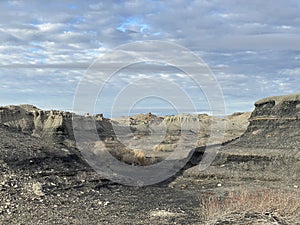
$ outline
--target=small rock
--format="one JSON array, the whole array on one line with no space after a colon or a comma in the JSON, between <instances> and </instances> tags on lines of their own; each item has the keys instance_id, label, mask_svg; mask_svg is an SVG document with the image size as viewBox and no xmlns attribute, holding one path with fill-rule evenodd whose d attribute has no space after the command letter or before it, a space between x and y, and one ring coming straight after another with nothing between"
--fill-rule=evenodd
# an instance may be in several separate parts
<instances>
[{"instance_id":1,"label":"small rock","mask_svg":"<svg viewBox=\"0 0 300 225\"><path fill-rule=\"evenodd\" d=\"M179 187L182 189L186 189L187 187L187 185L185 184L183 184Z\"/></svg>"},{"instance_id":2,"label":"small rock","mask_svg":"<svg viewBox=\"0 0 300 225\"><path fill-rule=\"evenodd\" d=\"M39 197L41 197L45 195L43 191L42 190L42 186L38 181L37 183L33 183L32 186L32 190L35 195Z\"/></svg>"}]
</instances>

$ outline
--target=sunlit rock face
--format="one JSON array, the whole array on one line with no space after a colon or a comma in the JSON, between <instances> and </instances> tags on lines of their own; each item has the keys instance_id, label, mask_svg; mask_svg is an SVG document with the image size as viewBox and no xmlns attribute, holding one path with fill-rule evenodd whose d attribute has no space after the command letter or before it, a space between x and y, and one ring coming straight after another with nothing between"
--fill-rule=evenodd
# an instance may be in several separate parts
<instances>
[{"instance_id":1,"label":"sunlit rock face","mask_svg":"<svg viewBox=\"0 0 300 225\"><path fill-rule=\"evenodd\" d=\"M28 133L34 136L40 137L45 139L45 140L57 142L62 142L67 139L73 139L72 122L72 114L68 112L65 112L53 110L45 111L31 105L21 105L19 106L8 106L0 108L0 123L5 125L16 129L25 133Z\"/></svg>"},{"instance_id":2,"label":"sunlit rock face","mask_svg":"<svg viewBox=\"0 0 300 225\"><path fill-rule=\"evenodd\" d=\"M95 115L77 116L81 120L87 120L94 123L98 132L100 139L104 140L111 139L115 140L117 135L124 135L131 136L135 139L139 139L153 134L154 129L162 130L166 140L155 144L162 144L159 148L172 150L171 145L178 141L185 124L189 124L187 128L197 131L198 141L196 145L201 146L205 145L212 132L217 132L211 129L212 123L217 123L221 121L226 121L226 129L223 142L240 136L246 129L248 125L248 119L251 113L238 113L222 118L217 118L204 114L195 115L181 114L173 116L157 116L150 113L147 114L138 114L134 116L117 118L112 120L104 118L101 114ZM72 123L73 113L55 110L43 110L31 105L20 105L18 106L10 106L0 107L0 123L26 133L57 143L70 143L75 142L73 128L77 129ZM157 151L157 146L152 146L151 149L154 147ZM84 128L86 131L90 128ZM165 144L171 146L162 146ZM90 129L94 129L92 125ZM196 127L191 128L192 125Z\"/></svg>"},{"instance_id":3,"label":"sunlit rock face","mask_svg":"<svg viewBox=\"0 0 300 225\"><path fill-rule=\"evenodd\" d=\"M10 106L0 107L0 124L10 127L22 132L40 138L49 143L64 144L68 146L75 147L77 138L83 138L85 142L90 141L94 142L96 140L89 140L90 135L96 131L99 138L98 142L102 142L102 149L107 149L112 155L121 160L130 163L137 160L137 164L151 164L154 159L161 159L166 157L176 149L190 151L196 147L214 144L219 144L237 138L247 129L250 113L236 113L232 115L220 118L215 117L205 114L194 115L186 114L182 114L171 116L157 116L151 113L145 114L138 114L134 116L111 119L104 118L102 114L82 116L67 112L56 110L43 110L31 105L21 105L17 106ZM215 140L213 137L214 132L221 132L221 137ZM74 130L80 130L80 137L76 136L76 141L74 135ZM223 126L218 127L218 124L223 124L226 123L226 131ZM76 117L77 123L73 122ZM149 162L145 161L149 158Z\"/></svg>"}]
</instances>

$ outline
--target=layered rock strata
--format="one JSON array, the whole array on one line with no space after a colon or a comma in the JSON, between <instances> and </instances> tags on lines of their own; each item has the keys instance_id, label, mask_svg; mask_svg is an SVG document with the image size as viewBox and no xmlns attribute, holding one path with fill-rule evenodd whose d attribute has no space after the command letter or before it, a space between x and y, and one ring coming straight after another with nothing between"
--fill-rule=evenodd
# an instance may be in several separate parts
<instances>
[{"instance_id":1,"label":"layered rock strata","mask_svg":"<svg viewBox=\"0 0 300 225\"><path fill-rule=\"evenodd\" d=\"M250 123L244 135L240 139L239 144L248 146L249 147L260 147L280 149L295 149L299 148L300 144L300 94L293 94L295 95L279 96L265 98L255 102L255 108L251 115L250 120L249 118Z\"/></svg>"}]
</instances>

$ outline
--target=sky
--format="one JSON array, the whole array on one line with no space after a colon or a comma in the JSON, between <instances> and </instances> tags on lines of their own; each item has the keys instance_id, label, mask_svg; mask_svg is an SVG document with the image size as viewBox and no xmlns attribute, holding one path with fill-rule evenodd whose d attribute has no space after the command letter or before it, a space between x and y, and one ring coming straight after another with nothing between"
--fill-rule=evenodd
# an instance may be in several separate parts
<instances>
[{"instance_id":1,"label":"sky","mask_svg":"<svg viewBox=\"0 0 300 225\"><path fill-rule=\"evenodd\" d=\"M167 1L145 0L118 1L68 0L61 1L19 0L0 0L0 105L23 104L32 104L43 109L58 109L72 111L78 87L95 61L100 61L117 48L134 42L160 41L180 46L188 50L206 63L221 89L226 114L253 110L255 101L268 96L290 94L299 92L300 74L300 2L296 0L255 0L251 1L211 0L186 1L182 0ZM211 110L207 93L199 87L197 91L191 91L193 86L187 75L176 66L157 62L152 64L146 61L139 64L129 65L116 73L99 95L95 104L95 112L109 115L112 104L121 104L118 99L125 87L130 86L132 81L137 82L141 88L136 94L138 96L143 92L143 88L156 79L163 79L163 85L155 90L158 96L150 95L128 105L126 110L120 109L118 116L124 113L153 112L159 114L173 114L180 111L177 107L168 97L187 93L195 104L195 112L210 112ZM165 48L152 50L150 44L147 51L155 55L164 55ZM175 85L173 91L178 88L184 92L170 92L166 87L172 86L171 83Z\"/></svg>"}]
</instances>

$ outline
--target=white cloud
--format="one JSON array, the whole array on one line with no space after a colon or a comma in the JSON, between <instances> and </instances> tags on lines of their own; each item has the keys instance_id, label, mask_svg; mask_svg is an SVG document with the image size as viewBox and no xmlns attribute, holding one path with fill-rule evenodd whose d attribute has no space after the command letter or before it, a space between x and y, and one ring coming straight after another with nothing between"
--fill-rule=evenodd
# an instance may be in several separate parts
<instances>
[{"instance_id":1,"label":"white cloud","mask_svg":"<svg viewBox=\"0 0 300 225\"><path fill-rule=\"evenodd\" d=\"M300 68L294 68L292 69L284 69L279 71L280 74L291 76L300 76Z\"/></svg>"},{"instance_id":2,"label":"white cloud","mask_svg":"<svg viewBox=\"0 0 300 225\"><path fill-rule=\"evenodd\" d=\"M13 102L17 102L18 97L12 95L12 90L34 90L45 94L27 97L34 102L42 102L41 98L49 98L49 104L54 102L53 92L60 93L58 89L65 90L65 96L57 106L61 107L72 100L71 94L83 72L94 60L98 55L102 55L118 45L134 41L139 41L155 39L173 41L188 48L204 59L216 74L228 101L233 104L238 99L244 99L243 109L247 109L245 101L249 103L248 110L252 107L253 101L262 96L294 92L298 92L299 76L300 34L299 1L295 0L283 1L265 1L255 0L250 2L229 0L199 1L130 1L119 2L111 1L100 2L95 0L83 1L53 1L43 2L38 0L24 1L0 1L0 69L1 85L7 90L1 91L0 95L5 95ZM185 80L183 74L170 75L173 71L152 67L143 71L144 76L151 76L155 72L162 78L179 82L186 87L193 85ZM19 104L24 100L24 96L20 96ZM163 54L163 50L155 54ZM125 85L120 81L118 85Z\"/></svg>"}]
</instances>

